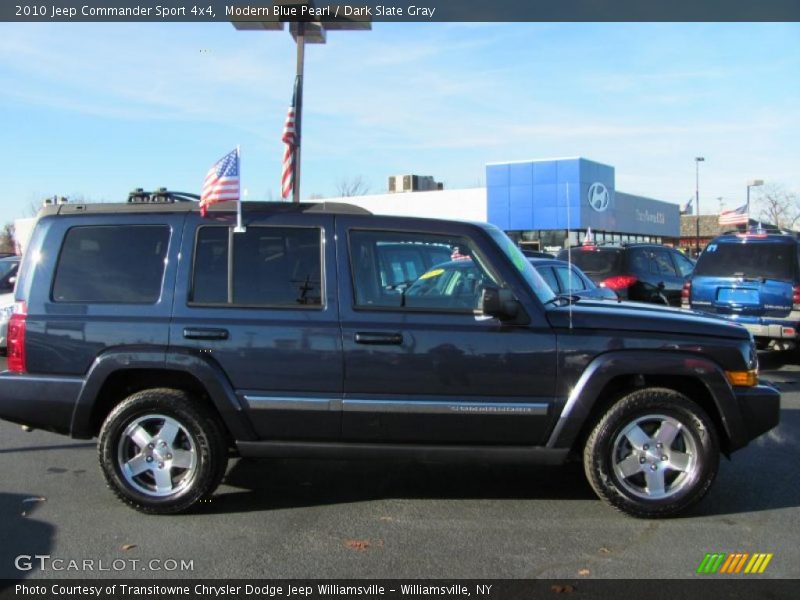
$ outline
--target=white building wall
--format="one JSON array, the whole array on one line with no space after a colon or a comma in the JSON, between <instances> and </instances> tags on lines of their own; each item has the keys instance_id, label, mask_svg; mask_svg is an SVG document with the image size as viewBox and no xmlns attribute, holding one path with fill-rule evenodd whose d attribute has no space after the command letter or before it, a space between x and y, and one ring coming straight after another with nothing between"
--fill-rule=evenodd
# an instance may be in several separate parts
<instances>
[{"instance_id":1,"label":"white building wall","mask_svg":"<svg viewBox=\"0 0 800 600\"><path fill-rule=\"evenodd\" d=\"M486 187L437 191L398 193L358 196L342 198L327 198L328 201L339 201L363 207L375 214L450 219L487 222L487 200Z\"/></svg>"}]
</instances>

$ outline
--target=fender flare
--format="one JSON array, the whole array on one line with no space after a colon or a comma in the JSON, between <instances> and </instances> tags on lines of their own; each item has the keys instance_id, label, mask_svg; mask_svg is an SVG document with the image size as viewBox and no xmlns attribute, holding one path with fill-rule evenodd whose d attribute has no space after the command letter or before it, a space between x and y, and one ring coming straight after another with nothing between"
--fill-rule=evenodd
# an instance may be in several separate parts
<instances>
[{"instance_id":1,"label":"fender flare","mask_svg":"<svg viewBox=\"0 0 800 600\"><path fill-rule=\"evenodd\" d=\"M632 351L612 351L601 355L590 362L573 388L549 437L547 448L571 448L584 426L601 392L612 379L619 376L677 376L694 378L704 385L713 401L723 427L731 451L746 445L746 428L733 390L721 368L709 358L692 353L638 350Z\"/></svg>"},{"instance_id":2,"label":"fender flare","mask_svg":"<svg viewBox=\"0 0 800 600\"><path fill-rule=\"evenodd\" d=\"M137 349L126 348L118 350L112 349L98 356L88 371L74 408L71 423L71 435L77 438L93 438L91 417L101 389L110 376L120 371L145 369L183 372L197 379L206 391L232 437L236 440L253 440L257 439L246 413L225 373L214 361L190 351L174 350L169 351L151 348Z\"/></svg>"}]
</instances>

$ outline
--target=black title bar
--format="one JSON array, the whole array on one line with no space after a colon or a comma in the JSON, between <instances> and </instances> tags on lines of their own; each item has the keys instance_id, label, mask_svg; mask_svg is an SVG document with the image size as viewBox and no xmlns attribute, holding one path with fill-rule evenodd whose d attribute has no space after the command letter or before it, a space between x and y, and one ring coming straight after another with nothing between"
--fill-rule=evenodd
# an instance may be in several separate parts
<instances>
[{"instance_id":1,"label":"black title bar","mask_svg":"<svg viewBox=\"0 0 800 600\"><path fill-rule=\"evenodd\" d=\"M796 0L420 0L359 0L337 3L324 0L284 0L275 4L269 0L121 0L70 0L40 1L4 0L0 5L0 21L21 22L195 22L251 20L318 20L324 23L345 19L366 19L378 22L700 22L761 22L800 21L800 1Z\"/></svg>"}]
</instances>

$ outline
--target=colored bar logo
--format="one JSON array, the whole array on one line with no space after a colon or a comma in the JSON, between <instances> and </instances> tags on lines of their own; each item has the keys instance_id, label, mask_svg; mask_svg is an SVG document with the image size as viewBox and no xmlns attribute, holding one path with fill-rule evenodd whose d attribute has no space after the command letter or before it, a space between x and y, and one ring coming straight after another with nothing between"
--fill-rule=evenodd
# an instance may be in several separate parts
<instances>
[{"instance_id":1,"label":"colored bar logo","mask_svg":"<svg viewBox=\"0 0 800 600\"><path fill-rule=\"evenodd\" d=\"M759 574L764 573L769 563L773 557L773 553L732 553L728 554L724 553L706 553L696 572L700 574Z\"/></svg>"}]
</instances>

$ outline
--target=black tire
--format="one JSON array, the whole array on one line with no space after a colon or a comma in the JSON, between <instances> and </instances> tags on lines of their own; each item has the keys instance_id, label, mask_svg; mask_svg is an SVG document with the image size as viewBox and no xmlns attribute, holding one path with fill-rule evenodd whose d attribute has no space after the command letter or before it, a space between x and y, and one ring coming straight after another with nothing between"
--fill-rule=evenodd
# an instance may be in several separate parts
<instances>
[{"instance_id":1,"label":"black tire","mask_svg":"<svg viewBox=\"0 0 800 600\"><path fill-rule=\"evenodd\" d=\"M635 517L652 518L673 516L693 505L705 495L715 479L719 464L719 445L717 432L710 418L700 406L682 394L666 388L646 388L634 392L620 399L602 416L587 439L584 449L584 468L589 483L600 498L615 508Z\"/></svg>"},{"instance_id":2,"label":"black tire","mask_svg":"<svg viewBox=\"0 0 800 600\"><path fill-rule=\"evenodd\" d=\"M160 388L141 391L130 396L114 408L105 420L100 432L98 443L99 462L109 488L124 502L139 511L150 514L172 514L185 511L213 493L225 474L228 459L227 446L221 425L216 415L204 406L191 400L188 394L180 390Z\"/></svg>"}]
</instances>

